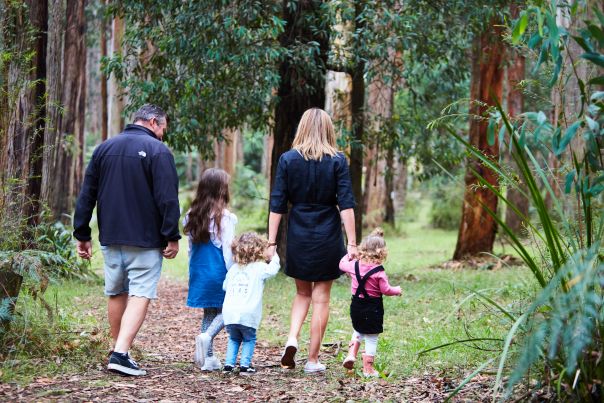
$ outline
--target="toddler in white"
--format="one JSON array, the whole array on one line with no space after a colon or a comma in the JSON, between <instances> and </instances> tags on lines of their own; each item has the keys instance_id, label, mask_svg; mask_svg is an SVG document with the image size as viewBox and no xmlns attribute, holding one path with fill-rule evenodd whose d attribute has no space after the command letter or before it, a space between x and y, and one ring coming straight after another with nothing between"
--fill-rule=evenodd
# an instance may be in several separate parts
<instances>
[{"instance_id":1,"label":"toddler in white","mask_svg":"<svg viewBox=\"0 0 604 403\"><path fill-rule=\"evenodd\" d=\"M256 373L251 363L256 341L256 331L259 326L262 315L262 298L265 280L275 275L280 267L279 258L276 253L267 265L265 254L269 242L253 232L247 232L236 238L232 243L233 259L235 263L227 273L223 286L226 293L222 312L224 321L229 337L224 368L223 372L228 373L233 371L239 351L241 346L240 374L245 375Z\"/></svg>"}]
</instances>

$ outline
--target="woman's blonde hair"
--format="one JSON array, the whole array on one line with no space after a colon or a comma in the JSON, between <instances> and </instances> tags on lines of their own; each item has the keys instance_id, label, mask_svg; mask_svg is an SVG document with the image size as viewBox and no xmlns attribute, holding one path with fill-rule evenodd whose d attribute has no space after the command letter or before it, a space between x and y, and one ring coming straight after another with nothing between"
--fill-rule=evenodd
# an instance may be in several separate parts
<instances>
[{"instance_id":1,"label":"woman's blonde hair","mask_svg":"<svg viewBox=\"0 0 604 403\"><path fill-rule=\"evenodd\" d=\"M265 252L268 246L268 241L263 237L254 232L247 232L242 234L234 239L231 246L233 254L233 260L241 266L260 261L266 261Z\"/></svg>"},{"instance_id":2,"label":"woman's blonde hair","mask_svg":"<svg viewBox=\"0 0 604 403\"><path fill-rule=\"evenodd\" d=\"M359 257L362 261L380 264L387 258L388 252L384 238L384 233L382 229L378 227L379 228L374 229L371 234L364 238L359 248Z\"/></svg>"},{"instance_id":3,"label":"woman's blonde hair","mask_svg":"<svg viewBox=\"0 0 604 403\"><path fill-rule=\"evenodd\" d=\"M321 109L317 108L311 108L304 112L297 129L295 137L293 141L292 148L298 150L306 160L320 160L325 155L335 156L337 154L335 129L329 115Z\"/></svg>"}]
</instances>

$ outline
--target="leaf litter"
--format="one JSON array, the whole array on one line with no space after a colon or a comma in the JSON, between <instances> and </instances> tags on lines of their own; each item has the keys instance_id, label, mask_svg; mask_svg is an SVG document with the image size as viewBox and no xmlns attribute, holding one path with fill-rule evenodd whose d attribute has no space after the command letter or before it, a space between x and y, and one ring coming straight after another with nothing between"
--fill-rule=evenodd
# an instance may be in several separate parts
<instances>
[{"instance_id":1,"label":"leaf litter","mask_svg":"<svg viewBox=\"0 0 604 403\"><path fill-rule=\"evenodd\" d=\"M148 375L140 378L123 377L104 370L106 363L91 362L88 371L78 374L39 378L25 386L14 384L0 384L0 401L79 401L100 402L135 401L186 402L214 400L219 401L377 401L443 402L460 381L443 375L426 374L404 378L367 380L343 370L335 358L341 348L341 343L330 343L323 346L321 360L330 364L325 375L305 375L302 370L303 360L299 361L295 370L282 370L279 364L281 349L262 341L257 344L254 360L258 372L254 376L201 372L192 362L194 337L199 330L201 311L185 307L186 285L173 281L161 281L159 303L153 303L133 349L134 358L148 371ZM452 401L491 401L492 378L488 376L477 376ZM214 350L222 358L226 349L227 335L222 331L215 339ZM105 312L96 312L97 318L104 318Z\"/></svg>"}]
</instances>

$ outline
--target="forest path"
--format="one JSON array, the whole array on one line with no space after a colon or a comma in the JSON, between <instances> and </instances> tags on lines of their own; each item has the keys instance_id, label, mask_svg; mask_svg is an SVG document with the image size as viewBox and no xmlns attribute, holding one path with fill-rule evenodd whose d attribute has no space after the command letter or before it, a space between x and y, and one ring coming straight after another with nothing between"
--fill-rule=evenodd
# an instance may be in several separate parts
<instances>
[{"instance_id":1,"label":"forest path","mask_svg":"<svg viewBox=\"0 0 604 403\"><path fill-rule=\"evenodd\" d=\"M149 374L141 378L124 377L108 372L105 363L99 363L84 373L67 375L51 378L38 378L27 386L0 385L0 394L10 401L160 401L205 401L209 400L228 401L345 401L349 400L434 402L444 400L453 387L451 380L430 375L392 380L366 380L356 375L347 375L334 358L334 348L328 348L322 352L321 360L328 363L328 371L323 375L306 376L302 370L304 362L299 362L295 370L283 370L279 366L281 347L272 347L259 339L253 360L258 372L252 376L225 375L220 372L203 373L192 363L193 337L198 331L199 311L185 307L181 300L186 293L186 285L178 282L162 280L159 291L161 299L152 305L144 325L135 342L137 348L144 353L140 363ZM468 383L460 397L459 401L480 401L488 398L489 382L484 378ZM215 341L215 350L223 359L227 339L226 332L220 332ZM99 312L99 317L103 317L104 313Z\"/></svg>"}]
</instances>

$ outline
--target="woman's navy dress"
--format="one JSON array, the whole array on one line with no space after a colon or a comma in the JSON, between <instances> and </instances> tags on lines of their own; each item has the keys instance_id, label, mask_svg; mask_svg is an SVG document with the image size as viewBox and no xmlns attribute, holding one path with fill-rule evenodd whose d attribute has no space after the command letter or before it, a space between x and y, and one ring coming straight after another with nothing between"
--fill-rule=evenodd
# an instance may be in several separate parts
<instances>
[{"instance_id":1,"label":"woman's navy dress","mask_svg":"<svg viewBox=\"0 0 604 403\"><path fill-rule=\"evenodd\" d=\"M291 203L288 220L286 262L285 274L293 278L310 282L333 280L340 276L339 261L346 253L343 237L340 211L355 207L347 160L343 154L339 153L333 157L327 155L320 160L305 160L297 150L290 150L280 156L270 199L270 212L284 214L288 212L288 202Z\"/></svg>"}]
</instances>

